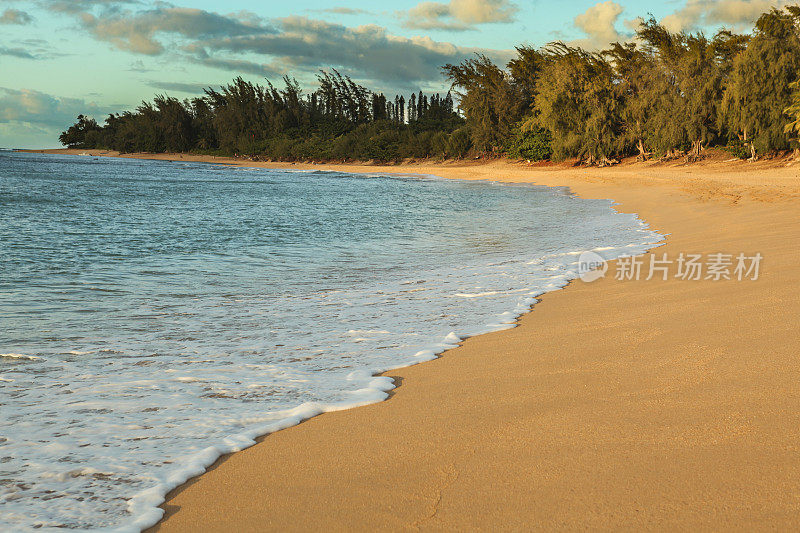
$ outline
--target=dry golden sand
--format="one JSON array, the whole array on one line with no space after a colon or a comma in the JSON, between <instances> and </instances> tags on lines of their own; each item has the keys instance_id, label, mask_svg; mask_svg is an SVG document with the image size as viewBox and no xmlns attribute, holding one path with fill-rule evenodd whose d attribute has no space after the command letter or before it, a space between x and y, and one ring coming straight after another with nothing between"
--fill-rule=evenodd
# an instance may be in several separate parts
<instances>
[{"instance_id":1,"label":"dry golden sand","mask_svg":"<svg viewBox=\"0 0 800 533\"><path fill-rule=\"evenodd\" d=\"M401 385L387 402L323 415L267 437L251 449L223 458L208 472L170 494L159 531L369 530L622 529L797 529L800 524L800 199L799 168L778 163L703 163L691 166L631 164L605 169L540 168L497 162L486 164L336 167L343 170L404 172L568 186L583 198L615 198L622 212L635 212L668 237L656 254L760 252L764 257L759 281L616 281L611 277L589 284L578 281L547 296L511 330L474 337L437 360L391 373Z\"/></svg>"}]
</instances>

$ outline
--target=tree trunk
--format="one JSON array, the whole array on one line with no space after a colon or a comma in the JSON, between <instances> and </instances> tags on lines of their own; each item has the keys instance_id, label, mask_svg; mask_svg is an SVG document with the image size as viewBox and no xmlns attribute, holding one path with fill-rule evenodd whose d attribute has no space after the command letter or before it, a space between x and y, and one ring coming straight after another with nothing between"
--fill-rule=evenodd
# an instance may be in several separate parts
<instances>
[{"instance_id":1,"label":"tree trunk","mask_svg":"<svg viewBox=\"0 0 800 533\"><path fill-rule=\"evenodd\" d=\"M690 151L687 157L687 162L692 163L701 160L702 140L696 140L692 142L692 146Z\"/></svg>"},{"instance_id":2,"label":"tree trunk","mask_svg":"<svg viewBox=\"0 0 800 533\"><path fill-rule=\"evenodd\" d=\"M751 157L747 160L751 162L757 160L756 151L753 142L748 141L748 132L746 126L743 131L743 142L746 146L750 145L749 146Z\"/></svg>"},{"instance_id":3,"label":"tree trunk","mask_svg":"<svg viewBox=\"0 0 800 533\"><path fill-rule=\"evenodd\" d=\"M645 149L643 141L640 137L637 143L637 148L639 152L639 153L637 157L637 161L644 161L646 160L648 155Z\"/></svg>"}]
</instances>

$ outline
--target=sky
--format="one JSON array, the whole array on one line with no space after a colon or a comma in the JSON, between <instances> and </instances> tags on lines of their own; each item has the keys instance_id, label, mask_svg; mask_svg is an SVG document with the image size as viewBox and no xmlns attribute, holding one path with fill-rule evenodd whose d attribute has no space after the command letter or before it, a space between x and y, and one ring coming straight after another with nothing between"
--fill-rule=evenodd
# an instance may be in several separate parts
<instances>
[{"instance_id":1,"label":"sky","mask_svg":"<svg viewBox=\"0 0 800 533\"><path fill-rule=\"evenodd\" d=\"M654 16L671 30L712 32L721 27L746 31L761 12L788 3L782 0L602 0L392 0L224 0L0 0L0 147L27 148L57 147L59 135L81 112L102 121L107 114L133 108L156 94L168 94L182 99L202 94L202 87L217 87L240 75L251 81L271 80L277 84L287 73L313 90L318 69L333 67L372 89L391 95L416 91L446 91L448 87L439 67L447 63L457 63L479 52L504 65L514 54L514 47L522 44L539 47L557 39L594 49L631 38L639 17Z\"/></svg>"}]
</instances>

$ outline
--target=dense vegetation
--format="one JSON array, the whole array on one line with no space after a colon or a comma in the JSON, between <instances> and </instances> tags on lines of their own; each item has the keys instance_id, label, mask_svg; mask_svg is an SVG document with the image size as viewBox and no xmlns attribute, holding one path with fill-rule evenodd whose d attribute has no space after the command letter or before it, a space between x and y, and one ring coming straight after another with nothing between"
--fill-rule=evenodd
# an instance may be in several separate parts
<instances>
[{"instance_id":1,"label":"dense vegetation","mask_svg":"<svg viewBox=\"0 0 800 533\"><path fill-rule=\"evenodd\" d=\"M800 7L792 6L762 14L749 36L722 30L709 39L702 33L672 33L652 18L641 24L632 43L612 43L608 49L594 53L556 41L541 49L518 47L516 57L503 68L482 55L442 69L459 101L456 112L452 95L411 94L391 100L356 83L334 70L319 74L319 88L305 96L296 81L286 76L283 89L250 83L239 78L218 90L205 89L205 96L182 101L162 95L132 111L109 116L102 127L84 115L59 138L64 145L80 148L104 148L127 152L199 152L246 155L279 160L400 160L406 158L461 158L468 154L509 156L531 160L576 158L586 163L606 164L625 156L699 159L707 146L726 146L739 157L754 157L794 148L800 128Z\"/></svg>"}]
</instances>

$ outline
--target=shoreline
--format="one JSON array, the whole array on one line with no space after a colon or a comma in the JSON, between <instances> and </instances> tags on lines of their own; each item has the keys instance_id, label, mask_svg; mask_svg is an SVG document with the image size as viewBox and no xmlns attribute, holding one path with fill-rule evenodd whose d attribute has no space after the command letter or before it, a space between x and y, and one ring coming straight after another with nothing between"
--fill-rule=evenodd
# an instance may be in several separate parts
<instances>
[{"instance_id":1,"label":"shoreline","mask_svg":"<svg viewBox=\"0 0 800 533\"><path fill-rule=\"evenodd\" d=\"M689 166L636 164L600 169L524 165L506 162L399 165L292 165L170 155L133 157L233 164L266 168L326 168L351 172L428 173L438 176L568 186L578 197L615 199L617 211L637 213L653 230L670 236L660 252L755 252L760 245L771 269L749 286L731 282L624 282L607 278L591 284L572 284L537 298L541 302L517 320L518 328L474 337L432 361L389 373L400 378L390 401L327 414L262 438L256 446L220 459L208 471L169 493L165 519L153 530L302 529L313 527L398 529L402 527L459 528L693 527L798 525L798 504L789 496L800 487L800 472L786 452L800 448L800 440L791 433L800 409L786 378L800 371L790 354L798 339L798 303L791 298L800 284L796 270L798 254L784 245L800 238L798 170L781 163L748 164L719 161ZM660 301L703 317L711 309L714 320L691 327ZM753 419L772 429L771 442L748 431ZM730 381L728 362L736 362L747 380ZM773 371L759 377L747 371L744 361ZM782 310L778 321L765 323L764 311ZM763 358L747 336L765 341ZM747 393L755 393L768 402L752 404ZM715 454L707 454L708 442L721 443ZM686 383L714 385L704 392ZM707 415L700 423L690 405ZM720 452L730 460L720 470ZM771 486L758 482L765 471ZM641 360L629 346L642 350ZM784 335L776 339L763 331ZM760 311L750 316L741 309Z\"/></svg>"},{"instance_id":2,"label":"shoreline","mask_svg":"<svg viewBox=\"0 0 800 533\"><path fill-rule=\"evenodd\" d=\"M505 159L483 160L412 161L395 164L384 164L371 162L321 163L274 162L253 161L239 158L181 153L125 153L94 149L85 150L60 148L56 149L18 149L17 152L59 155L71 155L152 160L156 161L209 163L251 168L302 170L335 170L357 173L370 173L427 174L451 179L482 180L487 179L512 183L527 183L552 186L563 186L561 181L585 185L601 180L613 180L616 184L677 186L680 191L703 200L724 200L735 204L744 199L768 202L800 199L800 162L788 156L750 162L733 158L724 151L717 149L711 150L705 159L688 165L681 160L636 162L634 158L629 158L616 165L605 167L576 166L570 162L553 163L549 162L530 163ZM502 179L492 176L490 172L504 172Z\"/></svg>"}]
</instances>

